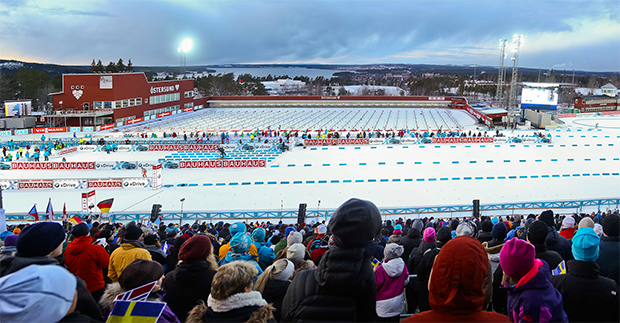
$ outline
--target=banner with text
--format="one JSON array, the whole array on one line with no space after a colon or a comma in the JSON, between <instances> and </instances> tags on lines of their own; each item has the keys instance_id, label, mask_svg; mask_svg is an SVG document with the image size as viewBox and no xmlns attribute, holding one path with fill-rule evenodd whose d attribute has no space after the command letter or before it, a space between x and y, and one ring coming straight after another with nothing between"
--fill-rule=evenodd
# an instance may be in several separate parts
<instances>
[{"instance_id":1,"label":"banner with text","mask_svg":"<svg viewBox=\"0 0 620 323\"><path fill-rule=\"evenodd\" d=\"M365 145L369 144L369 139L365 138L361 138L339 139L331 138L333 139L304 139L304 144L308 146L321 145Z\"/></svg>"},{"instance_id":2,"label":"banner with text","mask_svg":"<svg viewBox=\"0 0 620 323\"><path fill-rule=\"evenodd\" d=\"M252 168L265 167L266 163L266 160L212 160L210 161L180 161L180 168Z\"/></svg>"},{"instance_id":3,"label":"banner with text","mask_svg":"<svg viewBox=\"0 0 620 323\"><path fill-rule=\"evenodd\" d=\"M164 144L162 145L149 145L149 151L218 151L218 145L212 144Z\"/></svg>"},{"instance_id":4,"label":"banner with text","mask_svg":"<svg viewBox=\"0 0 620 323\"><path fill-rule=\"evenodd\" d=\"M95 169L95 162L11 162L11 168L17 170L21 169L26 170L91 170Z\"/></svg>"}]
</instances>

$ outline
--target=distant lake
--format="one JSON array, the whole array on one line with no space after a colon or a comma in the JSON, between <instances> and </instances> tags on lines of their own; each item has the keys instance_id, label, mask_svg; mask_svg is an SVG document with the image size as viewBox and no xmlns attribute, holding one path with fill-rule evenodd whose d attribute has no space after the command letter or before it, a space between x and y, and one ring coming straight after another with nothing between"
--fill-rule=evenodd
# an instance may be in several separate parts
<instances>
[{"instance_id":1,"label":"distant lake","mask_svg":"<svg viewBox=\"0 0 620 323\"><path fill-rule=\"evenodd\" d=\"M335 70L319 69L299 67L288 68L282 67L253 68L221 68L209 68L216 70L216 74L223 73L221 74L233 73L237 76L243 74L250 74L256 77L265 77L269 75L276 76L288 75L291 79L297 76L306 76L310 78L314 78L321 76L329 78L333 77L333 73L342 72L342 70Z\"/></svg>"}]
</instances>

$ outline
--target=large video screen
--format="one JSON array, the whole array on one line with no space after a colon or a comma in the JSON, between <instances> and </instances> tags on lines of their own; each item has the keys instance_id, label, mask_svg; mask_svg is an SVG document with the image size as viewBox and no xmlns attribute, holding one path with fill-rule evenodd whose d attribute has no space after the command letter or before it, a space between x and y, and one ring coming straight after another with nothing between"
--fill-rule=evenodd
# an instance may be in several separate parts
<instances>
[{"instance_id":1,"label":"large video screen","mask_svg":"<svg viewBox=\"0 0 620 323\"><path fill-rule=\"evenodd\" d=\"M524 81L522 90L521 105L521 109L537 109L556 110L558 102L559 84L555 83L525 83Z\"/></svg>"},{"instance_id":2,"label":"large video screen","mask_svg":"<svg viewBox=\"0 0 620 323\"><path fill-rule=\"evenodd\" d=\"M5 101L4 105L5 113L5 117L22 116L31 115L31 100L26 100L22 101Z\"/></svg>"}]
</instances>

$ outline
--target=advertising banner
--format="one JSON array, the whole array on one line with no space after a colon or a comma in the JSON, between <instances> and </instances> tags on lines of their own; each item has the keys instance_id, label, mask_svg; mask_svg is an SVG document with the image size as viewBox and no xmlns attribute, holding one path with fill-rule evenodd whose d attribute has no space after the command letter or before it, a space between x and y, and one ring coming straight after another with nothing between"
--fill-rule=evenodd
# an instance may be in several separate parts
<instances>
[{"instance_id":1,"label":"advertising banner","mask_svg":"<svg viewBox=\"0 0 620 323\"><path fill-rule=\"evenodd\" d=\"M305 145L309 146L320 145L362 145L369 144L369 139L365 138L361 138L339 139L331 138L333 139L305 139L304 141Z\"/></svg>"},{"instance_id":2,"label":"advertising banner","mask_svg":"<svg viewBox=\"0 0 620 323\"><path fill-rule=\"evenodd\" d=\"M33 134L46 133L58 133L67 132L67 128L65 127L55 127L51 128L32 128Z\"/></svg>"},{"instance_id":3,"label":"advertising banner","mask_svg":"<svg viewBox=\"0 0 620 323\"><path fill-rule=\"evenodd\" d=\"M161 163L156 165L152 166L153 171L152 188L155 190L161 188L163 183L162 172L162 167Z\"/></svg>"},{"instance_id":4,"label":"advertising banner","mask_svg":"<svg viewBox=\"0 0 620 323\"><path fill-rule=\"evenodd\" d=\"M89 206L93 205L93 209L94 207L96 202L96 198L95 189L91 191L86 193L82 193L82 212L85 213L89 213Z\"/></svg>"},{"instance_id":5,"label":"advertising banner","mask_svg":"<svg viewBox=\"0 0 620 323\"><path fill-rule=\"evenodd\" d=\"M56 151L56 154L60 156L63 155L65 155L71 153L79 151L77 146L72 146L74 147L69 147L61 149Z\"/></svg>"},{"instance_id":6,"label":"advertising banner","mask_svg":"<svg viewBox=\"0 0 620 323\"><path fill-rule=\"evenodd\" d=\"M122 184L123 188L147 188L151 186L151 179L149 178L144 178L141 177L137 178L123 178L122 180Z\"/></svg>"},{"instance_id":7,"label":"advertising banner","mask_svg":"<svg viewBox=\"0 0 620 323\"><path fill-rule=\"evenodd\" d=\"M70 127L69 130L71 132L80 132L81 130L81 128L79 127Z\"/></svg>"},{"instance_id":8,"label":"advertising banner","mask_svg":"<svg viewBox=\"0 0 620 323\"><path fill-rule=\"evenodd\" d=\"M19 183L19 189L53 189L53 181L51 180L20 180Z\"/></svg>"},{"instance_id":9,"label":"advertising banner","mask_svg":"<svg viewBox=\"0 0 620 323\"><path fill-rule=\"evenodd\" d=\"M12 169L23 169L46 170L90 170L95 169L95 162L12 162L11 165Z\"/></svg>"},{"instance_id":10,"label":"advertising banner","mask_svg":"<svg viewBox=\"0 0 620 323\"><path fill-rule=\"evenodd\" d=\"M20 130L15 130L15 135L24 135L29 133L28 130L29 129L18 129Z\"/></svg>"},{"instance_id":11,"label":"advertising banner","mask_svg":"<svg viewBox=\"0 0 620 323\"><path fill-rule=\"evenodd\" d=\"M186 107L188 108L184 108L183 107L182 112L186 112L193 111L194 109L194 107Z\"/></svg>"},{"instance_id":12,"label":"advertising banner","mask_svg":"<svg viewBox=\"0 0 620 323\"><path fill-rule=\"evenodd\" d=\"M88 127L82 127L82 131L86 132L90 132L94 131L94 127L90 126Z\"/></svg>"},{"instance_id":13,"label":"advertising banner","mask_svg":"<svg viewBox=\"0 0 620 323\"><path fill-rule=\"evenodd\" d=\"M79 151L91 151L91 152L96 150L97 146L93 145L82 145L78 146Z\"/></svg>"},{"instance_id":14,"label":"advertising banner","mask_svg":"<svg viewBox=\"0 0 620 323\"><path fill-rule=\"evenodd\" d=\"M111 129L115 126L114 125L112 122L112 124L108 124L99 126L99 130L101 131Z\"/></svg>"},{"instance_id":15,"label":"advertising banner","mask_svg":"<svg viewBox=\"0 0 620 323\"><path fill-rule=\"evenodd\" d=\"M122 188L122 179L118 178L114 179L89 179L88 182L88 188Z\"/></svg>"},{"instance_id":16,"label":"advertising banner","mask_svg":"<svg viewBox=\"0 0 620 323\"><path fill-rule=\"evenodd\" d=\"M266 160L211 160L209 161L180 161L180 168L250 168L265 167L266 163Z\"/></svg>"},{"instance_id":17,"label":"advertising banner","mask_svg":"<svg viewBox=\"0 0 620 323\"><path fill-rule=\"evenodd\" d=\"M169 111L165 112L157 114L157 118L161 118L164 117L169 116L172 114L170 113L172 112Z\"/></svg>"},{"instance_id":18,"label":"advertising banner","mask_svg":"<svg viewBox=\"0 0 620 323\"><path fill-rule=\"evenodd\" d=\"M0 180L0 187L3 191L10 190L18 190L19 188L19 180Z\"/></svg>"},{"instance_id":19,"label":"advertising banner","mask_svg":"<svg viewBox=\"0 0 620 323\"><path fill-rule=\"evenodd\" d=\"M369 138L371 139L367 139L369 144L374 145L382 144L385 140L384 138Z\"/></svg>"},{"instance_id":20,"label":"advertising banner","mask_svg":"<svg viewBox=\"0 0 620 323\"><path fill-rule=\"evenodd\" d=\"M126 152L131 151L131 150L133 146L131 145L118 145L117 148L118 151L121 152Z\"/></svg>"},{"instance_id":21,"label":"advertising banner","mask_svg":"<svg viewBox=\"0 0 620 323\"><path fill-rule=\"evenodd\" d=\"M148 145L149 151L218 151L218 145L212 144L166 144L164 145Z\"/></svg>"},{"instance_id":22,"label":"advertising banner","mask_svg":"<svg viewBox=\"0 0 620 323\"><path fill-rule=\"evenodd\" d=\"M129 125L141 122L144 120L142 119L144 118L141 117L137 118L129 120L126 121L126 124Z\"/></svg>"},{"instance_id":23,"label":"advertising banner","mask_svg":"<svg viewBox=\"0 0 620 323\"><path fill-rule=\"evenodd\" d=\"M434 137L432 142L438 144L451 143L449 144L456 143L492 143L494 142L493 137L443 137L445 138L438 137Z\"/></svg>"},{"instance_id":24,"label":"advertising banner","mask_svg":"<svg viewBox=\"0 0 620 323\"><path fill-rule=\"evenodd\" d=\"M85 179L57 179L53 180L53 188L56 189L86 189L87 187L87 180Z\"/></svg>"}]
</instances>

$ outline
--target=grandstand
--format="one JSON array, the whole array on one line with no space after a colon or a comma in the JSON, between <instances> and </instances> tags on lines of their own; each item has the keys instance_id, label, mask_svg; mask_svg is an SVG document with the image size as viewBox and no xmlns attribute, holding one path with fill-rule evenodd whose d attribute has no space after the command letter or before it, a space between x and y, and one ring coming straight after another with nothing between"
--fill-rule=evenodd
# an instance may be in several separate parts
<instances>
[{"instance_id":1,"label":"grandstand","mask_svg":"<svg viewBox=\"0 0 620 323\"><path fill-rule=\"evenodd\" d=\"M154 120L146 123L121 127L119 130L128 131L249 131L260 129L303 130L359 131L364 130L398 130L403 129L435 131L439 129L448 130L465 130L475 128L477 120L465 111L446 108L358 108L351 107L343 108L321 108L299 107L271 108L246 108L215 108L199 110L192 113Z\"/></svg>"}]
</instances>

